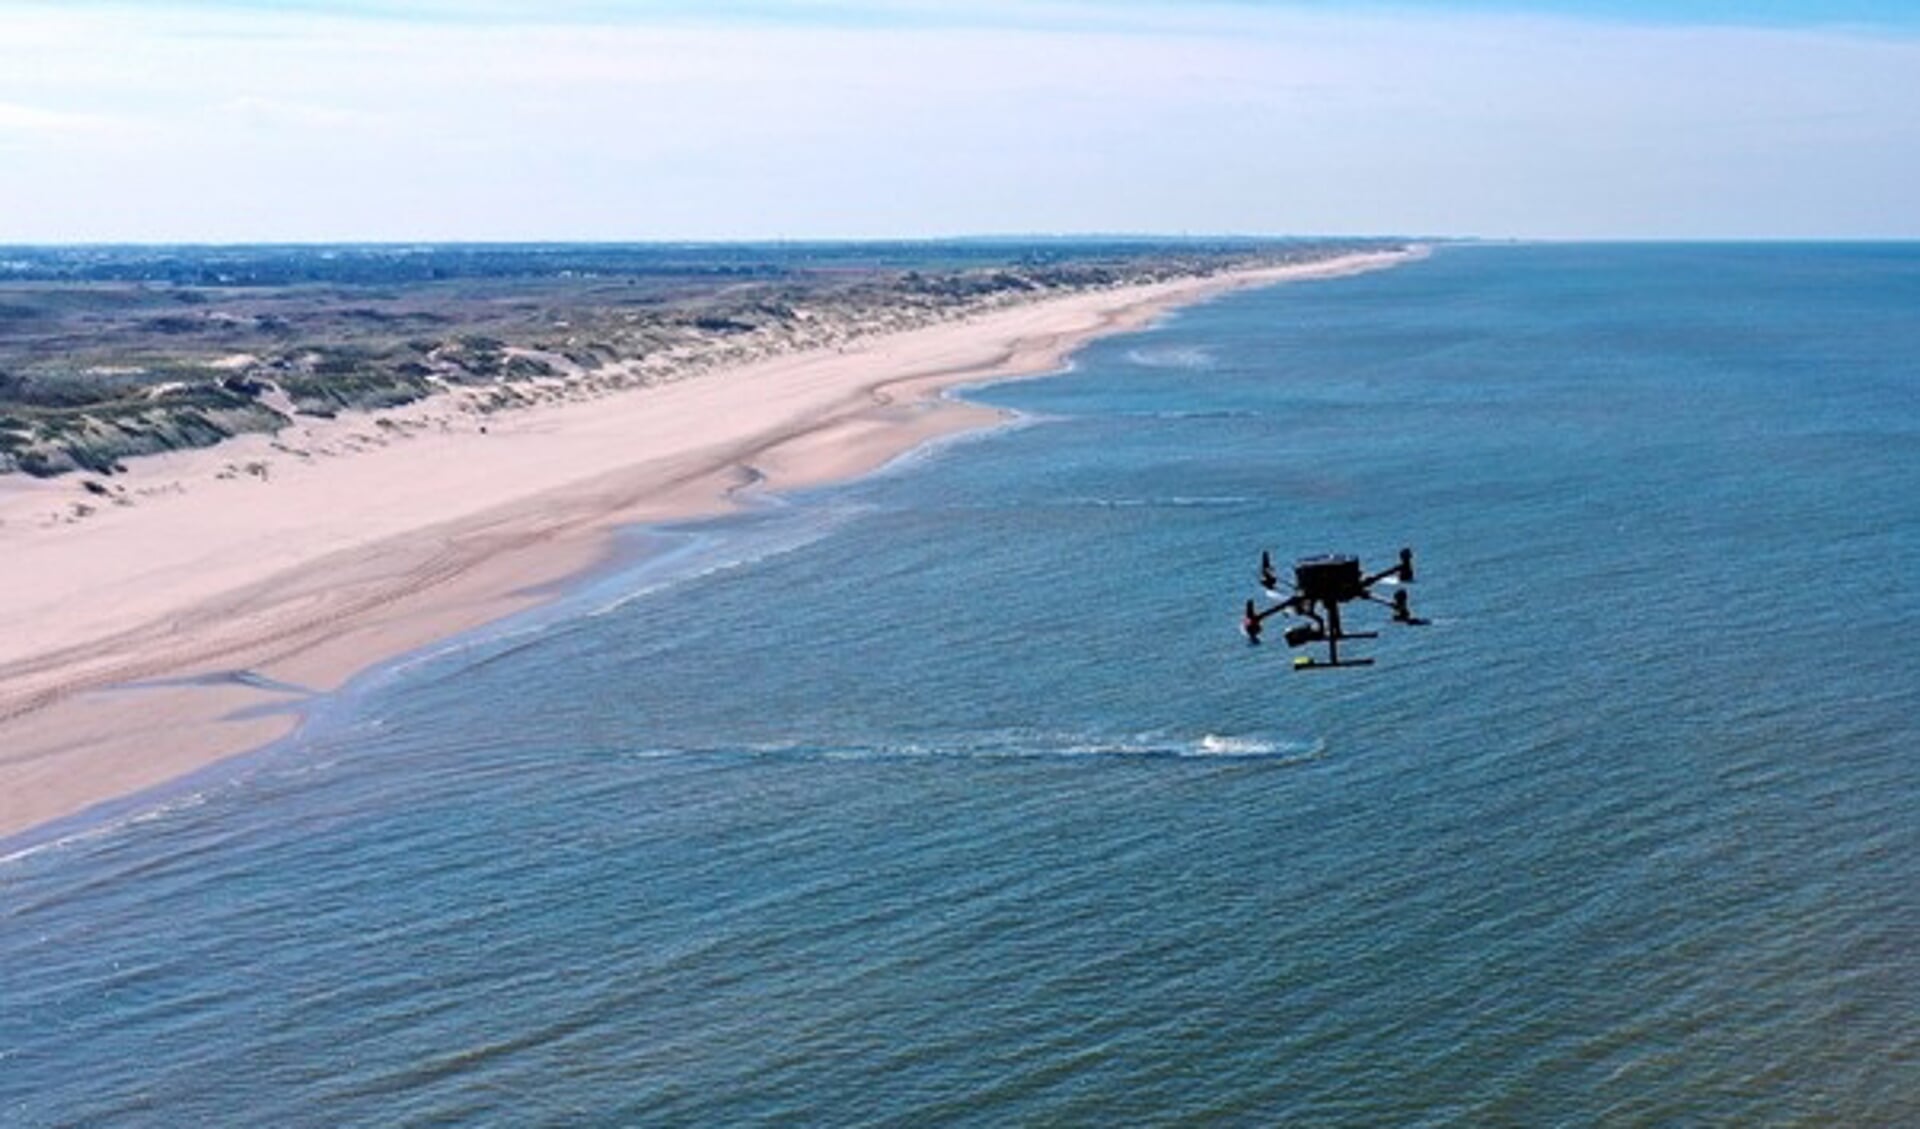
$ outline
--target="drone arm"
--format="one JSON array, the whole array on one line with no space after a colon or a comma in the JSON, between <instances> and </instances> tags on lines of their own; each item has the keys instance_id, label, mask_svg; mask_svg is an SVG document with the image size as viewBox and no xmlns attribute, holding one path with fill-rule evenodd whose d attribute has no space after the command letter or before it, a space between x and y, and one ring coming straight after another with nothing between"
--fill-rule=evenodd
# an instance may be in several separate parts
<instances>
[{"instance_id":1,"label":"drone arm","mask_svg":"<svg viewBox=\"0 0 1920 1129\"><path fill-rule=\"evenodd\" d=\"M1397 590L1391 600L1386 599L1367 593L1362 597L1368 601L1389 608L1393 613L1392 618L1394 622L1411 626L1427 625L1429 621L1412 615L1406 590Z\"/></svg>"},{"instance_id":2,"label":"drone arm","mask_svg":"<svg viewBox=\"0 0 1920 1129\"><path fill-rule=\"evenodd\" d=\"M1412 583L1415 578L1412 549L1403 547L1399 554L1399 558L1396 564L1364 578L1362 582L1362 588L1370 588L1381 581L1391 578L1396 579L1404 583Z\"/></svg>"},{"instance_id":3,"label":"drone arm","mask_svg":"<svg viewBox=\"0 0 1920 1129\"><path fill-rule=\"evenodd\" d=\"M1296 596L1264 611L1253 611L1251 601L1249 601L1249 616L1257 622L1279 613L1296 614L1311 614L1299 611L1298 607L1299 601Z\"/></svg>"}]
</instances>

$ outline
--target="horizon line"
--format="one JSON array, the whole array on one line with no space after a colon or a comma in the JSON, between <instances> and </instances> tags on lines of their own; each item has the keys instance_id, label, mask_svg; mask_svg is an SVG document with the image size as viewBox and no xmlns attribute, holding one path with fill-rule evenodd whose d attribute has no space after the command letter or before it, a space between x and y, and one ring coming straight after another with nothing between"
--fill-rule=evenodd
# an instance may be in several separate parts
<instances>
[{"instance_id":1,"label":"horizon line","mask_svg":"<svg viewBox=\"0 0 1920 1129\"><path fill-rule=\"evenodd\" d=\"M1397 242L1445 245L1747 245L1920 244L1920 235L1881 235L1589 236L1509 236L1409 234L1267 234L1236 232L1199 233L1115 232L1072 233L994 233L918 236L826 236L709 238L433 238L190 240L0 240L0 250L18 251L70 249L424 248L661 247L848 246L1118 242L1157 243L1193 243L1231 241L1252 243Z\"/></svg>"}]
</instances>

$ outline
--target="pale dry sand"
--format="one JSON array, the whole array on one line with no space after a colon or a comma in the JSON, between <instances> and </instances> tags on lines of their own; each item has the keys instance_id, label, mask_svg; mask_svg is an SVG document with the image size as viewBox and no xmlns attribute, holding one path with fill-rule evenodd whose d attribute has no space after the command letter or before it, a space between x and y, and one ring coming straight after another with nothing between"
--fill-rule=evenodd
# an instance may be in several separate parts
<instances>
[{"instance_id":1,"label":"pale dry sand","mask_svg":"<svg viewBox=\"0 0 1920 1129\"><path fill-rule=\"evenodd\" d=\"M847 350L795 354L594 399L484 416L437 399L373 417L351 417L138 461L105 498L84 492L76 478L0 482L0 838L76 814L102 802L152 788L290 732L299 715L259 707L298 702L302 694L232 681L237 671L324 693L369 665L531 606L537 589L592 567L607 551L613 526L718 513L737 505L740 488L790 490L859 475L936 436L994 423L997 412L940 397L950 386L1049 372L1090 337L1143 325L1164 310L1238 287L1379 269L1408 256L1382 252L1299 266L1077 294L875 339Z\"/></svg>"}]
</instances>

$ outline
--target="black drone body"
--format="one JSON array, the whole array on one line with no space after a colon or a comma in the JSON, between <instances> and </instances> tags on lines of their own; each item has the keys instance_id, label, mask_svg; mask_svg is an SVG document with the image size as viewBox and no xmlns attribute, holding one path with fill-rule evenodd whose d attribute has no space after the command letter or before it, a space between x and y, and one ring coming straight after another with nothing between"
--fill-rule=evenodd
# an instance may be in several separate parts
<instances>
[{"instance_id":1,"label":"black drone body","mask_svg":"<svg viewBox=\"0 0 1920 1129\"><path fill-rule=\"evenodd\" d=\"M1302 558L1295 563L1292 593L1281 597L1269 553L1261 554L1260 581L1264 590L1282 602L1264 611L1257 610L1254 600L1247 600L1242 628L1251 643L1260 643L1264 620L1281 612L1300 621L1286 630L1283 637L1290 648L1325 642L1327 650L1324 660L1305 655L1294 658L1295 670L1373 665L1372 658L1341 658L1339 647L1343 640L1377 638L1377 632L1347 632L1342 625L1341 605L1360 600L1391 608L1391 621L1414 627L1428 622L1412 616L1405 588L1396 588L1390 601L1373 594L1372 588L1387 583L1405 584L1414 581L1413 551L1402 548L1397 563L1373 574L1366 573L1357 557L1346 555L1324 555Z\"/></svg>"}]
</instances>

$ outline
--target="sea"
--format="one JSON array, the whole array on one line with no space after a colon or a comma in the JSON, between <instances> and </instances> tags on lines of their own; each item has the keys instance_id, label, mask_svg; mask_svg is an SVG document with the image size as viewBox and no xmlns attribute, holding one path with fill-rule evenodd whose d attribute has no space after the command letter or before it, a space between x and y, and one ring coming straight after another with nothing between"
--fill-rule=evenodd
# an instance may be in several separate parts
<instances>
[{"instance_id":1,"label":"sea","mask_svg":"<svg viewBox=\"0 0 1920 1129\"><path fill-rule=\"evenodd\" d=\"M74 829L0 850L0 1126L563 1126L1899 1126L1920 1119L1920 247L1863 245L1463 245L1389 271L1235 293L1086 347L1063 373L964 393L1016 413L1009 425L916 452L865 480L778 498L721 520L625 531L617 560L530 614L387 664L317 701L298 735ZM1413 628L1355 610L1370 668L1298 671L1277 631L1250 647L1238 627L1260 560L1345 552L1381 568L1414 548Z\"/></svg>"}]
</instances>

